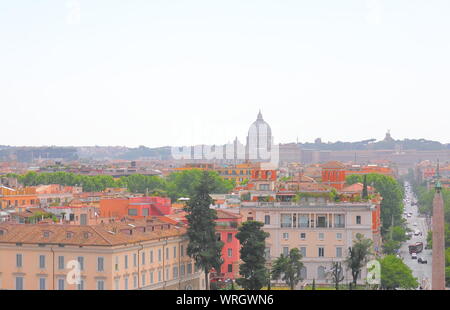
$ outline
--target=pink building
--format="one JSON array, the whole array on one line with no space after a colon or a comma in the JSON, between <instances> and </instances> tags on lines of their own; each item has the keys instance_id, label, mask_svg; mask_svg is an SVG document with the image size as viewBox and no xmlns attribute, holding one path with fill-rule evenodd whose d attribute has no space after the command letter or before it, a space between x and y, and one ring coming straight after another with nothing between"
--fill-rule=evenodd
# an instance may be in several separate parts
<instances>
[{"instance_id":1,"label":"pink building","mask_svg":"<svg viewBox=\"0 0 450 310\"><path fill-rule=\"evenodd\" d=\"M236 236L241 219L241 215L219 209L217 209L216 232L217 235L224 244L222 251L222 256L223 262L220 274L214 274L219 279L235 279L239 274L240 247L240 243Z\"/></svg>"}]
</instances>

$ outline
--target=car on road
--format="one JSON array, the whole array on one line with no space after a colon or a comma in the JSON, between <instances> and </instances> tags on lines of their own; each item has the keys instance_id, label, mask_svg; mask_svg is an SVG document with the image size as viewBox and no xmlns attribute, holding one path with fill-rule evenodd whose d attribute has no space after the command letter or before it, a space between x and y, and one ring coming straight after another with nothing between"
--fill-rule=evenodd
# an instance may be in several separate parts
<instances>
[{"instance_id":1,"label":"car on road","mask_svg":"<svg viewBox=\"0 0 450 310\"><path fill-rule=\"evenodd\" d=\"M414 236L420 236L421 234L422 233L418 230L417 229L414 233Z\"/></svg>"},{"instance_id":2,"label":"car on road","mask_svg":"<svg viewBox=\"0 0 450 310\"><path fill-rule=\"evenodd\" d=\"M412 253L411 256L412 259L417 259L417 254L416 253Z\"/></svg>"},{"instance_id":3,"label":"car on road","mask_svg":"<svg viewBox=\"0 0 450 310\"><path fill-rule=\"evenodd\" d=\"M427 264L427 260L420 257L419 257L417 261L419 262L417 263L426 264Z\"/></svg>"},{"instance_id":4,"label":"car on road","mask_svg":"<svg viewBox=\"0 0 450 310\"><path fill-rule=\"evenodd\" d=\"M413 226L417 226L417 222L415 222L414 221Z\"/></svg>"},{"instance_id":5,"label":"car on road","mask_svg":"<svg viewBox=\"0 0 450 310\"><path fill-rule=\"evenodd\" d=\"M407 217L410 218L412 216L411 213L408 213Z\"/></svg>"}]
</instances>

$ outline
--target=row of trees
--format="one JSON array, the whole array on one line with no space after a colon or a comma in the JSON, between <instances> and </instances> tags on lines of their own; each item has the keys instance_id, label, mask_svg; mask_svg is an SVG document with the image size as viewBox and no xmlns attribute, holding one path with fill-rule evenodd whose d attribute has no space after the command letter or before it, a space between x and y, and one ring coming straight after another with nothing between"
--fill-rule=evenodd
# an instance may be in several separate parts
<instances>
[{"instance_id":1,"label":"row of trees","mask_svg":"<svg viewBox=\"0 0 450 310\"><path fill-rule=\"evenodd\" d=\"M195 189L199 184L201 177L203 171L196 169L174 172L165 178L157 176L150 176L138 174L117 178L110 176L103 175L91 176L65 172L40 173L34 172L29 172L23 175L9 174L8 177L16 177L20 183L26 186L31 186L53 184L58 184L68 186L82 186L84 192L89 192L102 191L108 188L116 188L123 187L134 193L144 193L161 196L169 197L174 201L181 197L191 197L195 194ZM235 187L234 181L226 180L219 176L218 172L209 171L212 193L227 193Z\"/></svg>"}]
</instances>

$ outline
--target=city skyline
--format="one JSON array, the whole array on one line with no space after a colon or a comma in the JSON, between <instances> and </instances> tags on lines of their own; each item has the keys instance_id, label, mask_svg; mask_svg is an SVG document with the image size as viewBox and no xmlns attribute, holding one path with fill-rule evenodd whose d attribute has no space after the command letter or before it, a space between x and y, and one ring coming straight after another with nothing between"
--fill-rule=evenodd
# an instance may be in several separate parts
<instances>
[{"instance_id":1,"label":"city skyline","mask_svg":"<svg viewBox=\"0 0 450 310\"><path fill-rule=\"evenodd\" d=\"M302 141L312 142L318 136L324 141L359 141L372 138L382 139L389 128L395 139L421 138L449 143L447 119L450 94L446 91L450 78L447 73L450 68L450 41L446 30L450 28L450 3L445 1L425 2L397 1L354 1L311 3L292 1L231 1L226 4L198 1L183 2L139 1L131 3L103 1L90 2L73 0L55 3L50 1L11 3L0 3L0 38L7 43L0 51L0 101L3 111L16 111L22 118L3 117L2 126L10 131L1 135L1 145L58 145L65 146L116 145L157 147L171 145L221 144L231 142L236 136L244 142L248 127L259 109L272 127L275 143Z\"/></svg>"}]
</instances>

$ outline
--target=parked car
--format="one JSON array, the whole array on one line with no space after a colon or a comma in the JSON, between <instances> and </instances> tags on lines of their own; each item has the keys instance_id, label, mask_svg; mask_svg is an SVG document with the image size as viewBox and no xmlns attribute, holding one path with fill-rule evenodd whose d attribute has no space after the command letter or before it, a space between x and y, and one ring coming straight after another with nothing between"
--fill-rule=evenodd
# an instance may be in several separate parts
<instances>
[{"instance_id":1,"label":"parked car","mask_svg":"<svg viewBox=\"0 0 450 310\"><path fill-rule=\"evenodd\" d=\"M412 253L411 256L412 259L417 259L417 254L416 253Z\"/></svg>"},{"instance_id":2,"label":"parked car","mask_svg":"<svg viewBox=\"0 0 450 310\"><path fill-rule=\"evenodd\" d=\"M418 259L418 263L425 264L427 264L427 260L425 259L423 259L419 257Z\"/></svg>"}]
</instances>

